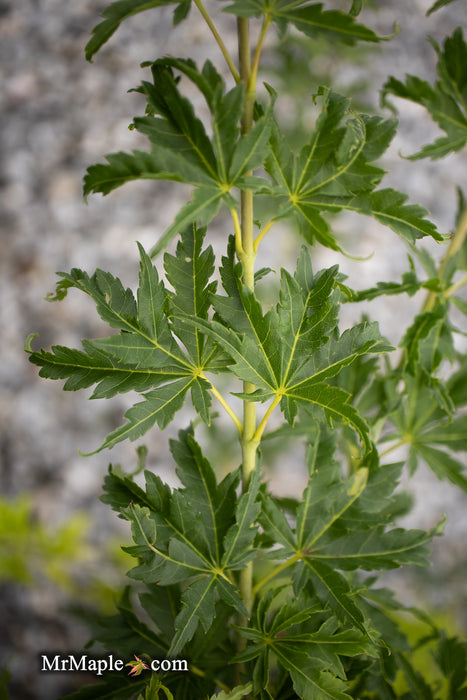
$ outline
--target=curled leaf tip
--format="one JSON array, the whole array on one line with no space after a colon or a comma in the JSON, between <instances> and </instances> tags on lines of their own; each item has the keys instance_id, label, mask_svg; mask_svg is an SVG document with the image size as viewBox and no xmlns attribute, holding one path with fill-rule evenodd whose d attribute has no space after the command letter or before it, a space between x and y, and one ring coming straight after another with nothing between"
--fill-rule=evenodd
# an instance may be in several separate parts
<instances>
[{"instance_id":1,"label":"curled leaf tip","mask_svg":"<svg viewBox=\"0 0 467 700\"><path fill-rule=\"evenodd\" d=\"M24 343L24 348L25 352L29 353L33 352L31 344L34 339L38 337L38 333L30 333L27 337Z\"/></svg>"},{"instance_id":2,"label":"curled leaf tip","mask_svg":"<svg viewBox=\"0 0 467 700\"><path fill-rule=\"evenodd\" d=\"M89 457L94 455L100 452L103 448L102 446L93 451L88 453L83 452L82 450L78 448L77 453L78 451L79 456L84 457Z\"/></svg>"}]
</instances>

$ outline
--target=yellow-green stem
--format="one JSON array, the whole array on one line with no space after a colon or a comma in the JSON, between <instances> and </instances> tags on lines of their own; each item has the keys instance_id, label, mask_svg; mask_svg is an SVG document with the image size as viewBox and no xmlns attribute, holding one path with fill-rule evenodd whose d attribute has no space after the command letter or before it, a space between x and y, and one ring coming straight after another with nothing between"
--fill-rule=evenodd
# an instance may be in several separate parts
<instances>
[{"instance_id":1,"label":"yellow-green stem","mask_svg":"<svg viewBox=\"0 0 467 700\"><path fill-rule=\"evenodd\" d=\"M466 274L457 282L453 284L447 289L446 290L443 295L444 298L448 298L454 294L458 291L463 287L467 285L467 274Z\"/></svg>"},{"instance_id":2,"label":"yellow-green stem","mask_svg":"<svg viewBox=\"0 0 467 700\"><path fill-rule=\"evenodd\" d=\"M265 15L261 31L258 40L254 56L251 70L250 75L248 88L253 92L257 91L256 90L256 84L259 62L264 43L269 27L271 23L272 19L271 15Z\"/></svg>"},{"instance_id":3,"label":"yellow-green stem","mask_svg":"<svg viewBox=\"0 0 467 700\"><path fill-rule=\"evenodd\" d=\"M391 446L379 453L379 457L381 458L389 454L393 451L409 443L410 439L406 438L403 438Z\"/></svg>"},{"instance_id":4,"label":"yellow-green stem","mask_svg":"<svg viewBox=\"0 0 467 700\"><path fill-rule=\"evenodd\" d=\"M254 269L255 257L253 231L253 193L248 190L241 190L241 202L240 237L236 235L237 247L237 254L243 266L243 283L251 289L254 290ZM251 58L249 32L249 21L245 18L238 18L237 22L239 55L240 78L245 86L245 99L241 127L244 135L252 128L255 94L255 86L251 82ZM243 404L243 432L241 440L242 456L242 489L244 493L248 490L250 479L255 468L258 442L254 439L256 427L256 412L255 403L245 400ZM253 602L252 586L253 582L253 565L251 561L240 573L240 590L243 601L250 614ZM246 639L238 635L237 644L238 651L242 651L246 645ZM256 387L248 382L244 382L243 387L244 393L252 393ZM248 619L242 618L238 622L243 626L248 623ZM240 677L243 668L239 666L237 670Z\"/></svg>"},{"instance_id":5,"label":"yellow-green stem","mask_svg":"<svg viewBox=\"0 0 467 700\"><path fill-rule=\"evenodd\" d=\"M238 417L225 400L224 398L216 388L206 377L203 372L199 376L209 382L210 386L210 390L213 395L218 401L222 406L226 412L230 417L234 423L237 429L240 438L242 437L243 429L242 423Z\"/></svg>"},{"instance_id":6,"label":"yellow-green stem","mask_svg":"<svg viewBox=\"0 0 467 700\"><path fill-rule=\"evenodd\" d=\"M212 20L201 0L194 0L195 4L206 22L218 45L225 59L234 79L238 83L240 80L240 76L234 63L225 45Z\"/></svg>"},{"instance_id":7,"label":"yellow-green stem","mask_svg":"<svg viewBox=\"0 0 467 700\"><path fill-rule=\"evenodd\" d=\"M296 554L292 557L273 569L266 575L254 586L253 591L253 596L264 586L283 571L284 571L294 564L302 558L303 554L301 552Z\"/></svg>"},{"instance_id":8,"label":"yellow-green stem","mask_svg":"<svg viewBox=\"0 0 467 700\"><path fill-rule=\"evenodd\" d=\"M443 280L446 267L450 259L460 251L467 237L467 208L461 216L458 225L449 245L445 255L441 263L438 271L440 280ZM435 305L437 297L437 292L430 292L428 295L423 307L423 311L431 311Z\"/></svg>"},{"instance_id":9,"label":"yellow-green stem","mask_svg":"<svg viewBox=\"0 0 467 700\"><path fill-rule=\"evenodd\" d=\"M256 254L259 246L259 245L264 237L269 231L271 229L275 222L276 221L272 220L266 225L265 225L261 232L258 235L254 241L254 250Z\"/></svg>"}]
</instances>

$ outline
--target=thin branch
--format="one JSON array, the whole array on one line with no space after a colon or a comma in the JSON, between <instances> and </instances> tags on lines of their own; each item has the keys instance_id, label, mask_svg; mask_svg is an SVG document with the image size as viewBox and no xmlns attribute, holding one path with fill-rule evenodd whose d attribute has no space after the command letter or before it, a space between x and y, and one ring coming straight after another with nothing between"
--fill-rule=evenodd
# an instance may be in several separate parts
<instances>
[{"instance_id":1,"label":"thin branch","mask_svg":"<svg viewBox=\"0 0 467 700\"><path fill-rule=\"evenodd\" d=\"M256 584L253 588L253 596L265 585L271 580L294 564L302 558L303 554L301 553L297 553L292 557L273 569Z\"/></svg>"},{"instance_id":2,"label":"thin branch","mask_svg":"<svg viewBox=\"0 0 467 700\"><path fill-rule=\"evenodd\" d=\"M249 91L256 92L256 83L259 64L260 59L266 35L272 20L271 15L265 15L263 22L262 28L259 36L258 41L253 59L248 87Z\"/></svg>"},{"instance_id":3,"label":"thin branch","mask_svg":"<svg viewBox=\"0 0 467 700\"><path fill-rule=\"evenodd\" d=\"M209 389L230 417L234 423L241 438L243 432L243 428L242 424L240 420L233 410L229 405L224 398L216 388L206 377L203 372L199 376L209 382Z\"/></svg>"},{"instance_id":4,"label":"thin branch","mask_svg":"<svg viewBox=\"0 0 467 700\"><path fill-rule=\"evenodd\" d=\"M403 438L379 454L380 459L381 458L389 454L400 447L404 446L410 442L410 439L406 438Z\"/></svg>"},{"instance_id":5,"label":"thin branch","mask_svg":"<svg viewBox=\"0 0 467 700\"><path fill-rule=\"evenodd\" d=\"M242 238L242 232L239 218L236 209L232 207L230 210L234 226L235 239L236 251L238 258L241 259L245 254L243 249Z\"/></svg>"},{"instance_id":6,"label":"thin branch","mask_svg":"<svg viewBox=\"0 0 467 700\"><path fill-rule=\"evenodd\" d=\"M443 298L448 298L457 292L458 290L467 285L467 274L465 274L459 281L453 284L447 289L445 291L443 294Z\"/></svg>"},{"instance_id":7,"label":"thin branch","mask_svg":"<svg viewBox=\"0 0 467 700\"><path fill-rule=\"evenodd\" d=\"M274 410L281 401L282 395L280 394L275 397L275 398L270 405L267 410L256 430L254 436L254 441L255 439L259 445L263 433L270 418Z\"/></svg>"},{"instance_id":8,"label":"thin branch","mask_svg":"<svg viewBox=\"0 0 467 700\"><path fill-rule=\"evenodd\" d=\"M194 0L195 4L206 22L214 37L225 59L233 77L237 84L240 80L240 76L234 63L226 47L213 22L202 2L202 0Z\"/></svg>"},{"instance_id":9,"label":"thin branch","mask_svg":"<svg viewBox=\"0 0 467 700\"><path fill-rule=\"evenodd\" d=\"M439 268L439 276L441 280L443 279L445 270L450 259L456 255L461 249L467 237L467 208L461 216L455 232L449 244L448 248ZM437 292L429 292L422 311L431 311L434 307L437 297Z\"/></svg>"},{"instance_id":10,"label":"thin branch","mask_svg":"<svg viewBox=\"0 0 467 700\"><path fill-rule=\"evenodd\" d=\"M271 229L275 222L274 218L266 225L258 235L254 241L254 251L256 254L260 243L265 236Z\"/></svg>"}]
</instances>

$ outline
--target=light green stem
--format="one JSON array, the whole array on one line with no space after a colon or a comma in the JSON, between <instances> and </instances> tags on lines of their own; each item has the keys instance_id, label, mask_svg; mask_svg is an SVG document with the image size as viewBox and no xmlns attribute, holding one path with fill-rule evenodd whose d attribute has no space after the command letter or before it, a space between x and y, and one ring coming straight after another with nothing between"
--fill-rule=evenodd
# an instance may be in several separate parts
<instances>
[{"instance_id":1,"label":"light green stem","mask_svg":"<svg viewBox=\"0 0 467 700\"><path fill-rule=\"evenodd\" d=\"M211 18L201 0L194 0L195 4L206 22L214 37L225 59L235 81L238 83L240 79L239 74L231 57Z\"/></svg>"},{"instance_id":2,"label":"light green stem","mask_svg":"<svg viewBox=\"0 0 467 700\"><path fill-rule=\"evenodd\" d=\"M455 232L451 240L446 253L439 267L439 276L440 280L443 280L445 271L449 260L459 252L464 244L467 236L467 208L462 214ZM423 311L432 311L435 305L437 297L437 292L430 292L424 304Z\"/></svg>"},{"instance_id":3,"label":"light green stem","mask_svg":"<svg viewBox=\"0 0 467 700\"><path fill-rule=\"evenodd\" d=\"M404 446L410 442L410 439L406 438L402 438L391 446L379 453L379 457L381 458L389 454L400 447Z\"/></svg>"},{"instance_id":4,"label":"light green stem","mask_svg":"<svg viewBox=\"0 0 467 700\"><path fill-rule=\"evenodd\" d=\"M241 190L241 237L237 242L237 255L242 263L243 269L243 283L251 289L254 290L254 268L255 258L253 228L253 193L248 190ZM249 21L245 18L237 18L240 76L245 88L245 100L241 126L244 135L252 128L255 93L255 86L251 84L251 60L249 30ZM256 403L244 400L243 405L243 432L241 441L242 455L242 489L244 494L248 489L250 480L256 465L257 447L259 443L255 440L256 422ZM239 583L242 599L249 613L252 609L253 601L252 587L253 583L253 564L251 561L245 569L241 570ZM237 651L242 651L246 645L246 639L239 635L237 639ZM243 388L244 393L252 393L255 389L255 385L244 381ZM238 621L242 627L248 624L248 619L242 618ZM242 668L238 667L238 675L242 673Z\"/></svg>"}]
</instances>

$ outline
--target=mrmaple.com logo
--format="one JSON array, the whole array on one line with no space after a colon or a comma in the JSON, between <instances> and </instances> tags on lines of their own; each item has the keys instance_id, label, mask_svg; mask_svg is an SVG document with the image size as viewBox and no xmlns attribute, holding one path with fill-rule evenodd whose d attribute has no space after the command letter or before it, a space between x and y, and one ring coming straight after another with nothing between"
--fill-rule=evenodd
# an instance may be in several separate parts
<instances>
[{"instance_id":1,"label":"mrmaple.com logo","mask_svg":"<svg viewBox=\"0 0 467 700\"><path fill-rule=\"evenodd\" d=\"M73 654L40 654L40 672L90 672L100 676L107 672L122 672L126 666L131 668L127 673L131 676L138 676L145 670L170 672L185 672L189 671L187 659L163 659L143 660L134 654L134 660L127 663L111 654L106 657L95 658L84 654L79 655Z\"/></svg>"}]
</instances>

